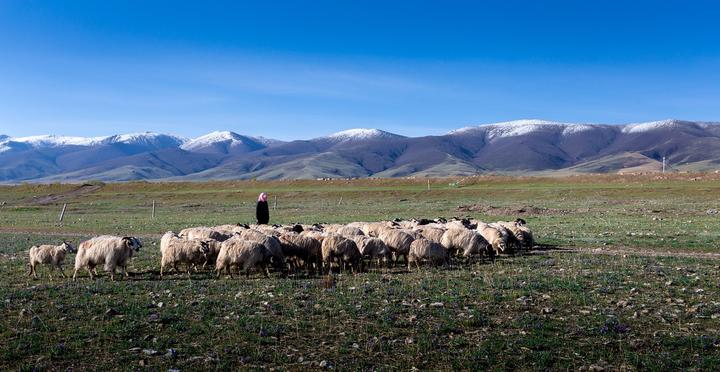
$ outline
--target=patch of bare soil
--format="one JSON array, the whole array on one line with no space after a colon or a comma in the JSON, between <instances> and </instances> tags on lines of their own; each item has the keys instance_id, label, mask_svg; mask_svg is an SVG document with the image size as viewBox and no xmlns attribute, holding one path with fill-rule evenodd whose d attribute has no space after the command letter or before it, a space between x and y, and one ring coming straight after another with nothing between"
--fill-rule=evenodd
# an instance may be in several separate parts
<instances>
[{"instance_id":1,"label":"patch of bare soil","mask_svg":"<svg viewBox=\"0 0 720 372\"><path fill-rule=\"evenodd\" d=\"M73 190L64 193L56 194L51 194L43 196L34 196L30 198L25 200L26 203L33 205L45 205L55 203L67 199L71 199L77 197L81 195L92 193L97 191L102 188L102 185L84 184Z\"/></svg>"},{"instance_id":2,"label":"patch of bare soil","mask_svg":"<svg viewBox=\"0 0 720 372\"><path fill-rule=\"evenodd\" d=\"M469 205L462 205L457 207L455 211L462 212L472 212L481 213L486 215L497 216L509 215L516 216L542 216L567 214L568 211L559 209L555 209L531 206L513 207L497 207L488 205L474 204Z\"/></svg>"}]
</instances>

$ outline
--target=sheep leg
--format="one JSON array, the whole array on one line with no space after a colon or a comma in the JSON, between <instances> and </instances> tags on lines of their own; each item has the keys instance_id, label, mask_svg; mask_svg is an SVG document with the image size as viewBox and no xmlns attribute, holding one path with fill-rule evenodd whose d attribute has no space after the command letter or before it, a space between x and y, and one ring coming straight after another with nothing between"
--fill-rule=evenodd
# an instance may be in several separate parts
<instances>
[{"instance_id":1,"label":"sheep leg","mask_svg":"<svg viewBox=\"0 0 720 372\"><path fill-rule=\"evenodd\" d=\"M35 279L39 278L38 277L36 271L36 265L32 264L30 266L31 271L30 273L33 277Z\"/></svg>"},{"instance_id":2,"label":"sheep leg","mask_svg":"<svg viewBox=\"0 0 720 372\"><path fill-rule=\"evenodd\" d=\"M161 280L163 278L164 270L165 265L161 263L160 272L160 276Z\"/></svg>"},{"instance_id":3,"label":"sheep leg","mask_svg":"<svg viewBox=\"0 0 720 372\"><path fill-rule=\"evenodd\" d=\"M129 273L127 271L127 265L122 265L124 266L121 266L122 273L123 273L125 278L129 278Z\"/></svg>"},{"instance_id":4,"label":"sheep leg","mask_svg":"<svg viewBox=\"0 0 720 372\"><path fill-rule=\"evenodd\" d=\"M65 274L63 269L61 265L59 264L58 263L57 267L59 270L63 279L67 278L66 274Z\"/></svg>"},{"instance_id":5,"label":"sheep leg","mask_svg":"<svg viewBox=\"0 0 720 372\"><path fill-rule=\"evenodd\" d=\"M93 272L93 271L89 266L87 269L91 280L94 279Z\"/></svg>"}]
</instances>

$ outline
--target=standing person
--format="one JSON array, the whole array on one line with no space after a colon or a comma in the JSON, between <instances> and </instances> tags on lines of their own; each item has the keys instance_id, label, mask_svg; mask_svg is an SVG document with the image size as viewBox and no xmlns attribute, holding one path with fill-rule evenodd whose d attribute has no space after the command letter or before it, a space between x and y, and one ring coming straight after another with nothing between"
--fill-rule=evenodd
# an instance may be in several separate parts
<instances>
[{"instance_id":1,"label":"standing person","mask_svg":"<svg viewBox=\"0 0 720 372\"><path fill-rule=\"evenodd\" d=\"M256 214L257 224L268 224L269 220L269 210L267 200L267 194L263 191L258 198L256 209Z\"/></svg>"}]
</instances>

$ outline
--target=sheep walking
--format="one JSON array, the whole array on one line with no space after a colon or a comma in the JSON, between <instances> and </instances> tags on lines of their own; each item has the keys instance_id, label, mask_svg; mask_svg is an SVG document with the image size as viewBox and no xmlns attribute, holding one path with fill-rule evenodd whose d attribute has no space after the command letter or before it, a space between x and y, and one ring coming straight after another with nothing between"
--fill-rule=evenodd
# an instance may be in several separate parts
<instances>
[{"instance_id":1,"label":"sheep walking","mask_svg":"<svg viewBox=\"0 0 720 372\"><path fill-rule=\"evenodd\" d=\"M77 274L80 269L86 268L91 279L94 279L93 272L96 266L104 265L104 269L110 273L111 280L114 281L116 267L120 268L125 277L129 276L127 272L127 263L134 253L138 252L142 246L140 240L135 237L126 237L108 236L106 235L93 238L83 242L79 245L75 261L75 267L72 280L76 280Z\"/></svg>"},{"instance_id":2,"label":"sheep walking","mask_svg":"<svg viewBox=\"0 0 720 372\"><path fill-rule=\"evenodd\" d=\"M223 242L216 261L215 271L218 279L224 269L230 278L232 278L232 266L237 267L239 272L244 271L247 279L249 278L250 270L254 268L260 269L265 276L269 277L268 268L269 265L277 266L282 264L265 246L259 243L241 239L240 237L236 236L224 242Z\"/></svg>"},{"instance_id":3,"label":"sheep walking","mask_svg":"<svg viewBox=\"0 0 720 372\"><path fill-rule=\"evenodd\" d=\"M161 280L164 274L164 268L170 264L177 273L179 270L177 264L185 264L188 276L190 276L191 266L196 265L203 264L203 268L207 264L210 251L209 245L207 241L197 239L189 240L183 239L176 235L172 231L168 231L161 239L160 249L161 253L160 274Z\"/></svg>"},{"instance_id":4,"label":"sheep walking","mask_svg":"<svg viewBox=\"0 0 720 372\"><path fill-rule=\"evenodd\" d=\"M449 264L449 256L446 249L441 244L422 238L412 242L409 254L408 255L408 271L410 268L412 263L414 263L419 270L421 260L422 261L427 261L434 265Z\"/></svg>"},{"instance_id":5,"label":"sheep walking","mask_svg":"<svg viewBox=\"0 0 720 372\"><path fill-rule=\"evenodd\" d=\"M62 277L66 278L62 265L65 257L68 252L74 253L75 249L68 242L64 241L59 246L47 245L34 246L29 249L29 266L30 270L28 274L33 276L36 280L38 278L36 268L38 264L44 264L50 267L49 277L52 281L52 272L56 267L60 272Z\"/></svg>"}]
</instances>

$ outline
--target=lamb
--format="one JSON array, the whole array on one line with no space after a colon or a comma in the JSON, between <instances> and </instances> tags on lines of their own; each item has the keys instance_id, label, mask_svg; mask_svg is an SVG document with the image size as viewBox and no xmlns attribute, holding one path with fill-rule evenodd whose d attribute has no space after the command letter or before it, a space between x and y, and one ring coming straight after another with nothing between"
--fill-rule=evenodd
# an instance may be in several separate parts
<instances>
[{"instance_id":1,"label":"lamb","mask_svg":"<svg viewBox=\"0 0 720 372\"><path fill-rule=\"evenodd\" d=\"M193 240L188 240L180 238L171 231L168 231L161 239L160 249L161 253L160 276L162 280L164 269L167 265L172 265L175 271L179 271L177 265L181 263L186 265L186 271L189 277L191 266L202 263L203 267L207 264L210 251L209 245L207 241L197 239Z\"/></svg>"},{"instance_id":2,"label":"lamb","mask_svg":"<svg viewBox=\"0 0 720 372\"><path fill-rule=\"evenodd\" d=\"M449 257L446 249L441 244L422 238L412 241L408 258L408 271L413 261L419 269L419 262L426 260L435 265L444 264L449 264Z\"/></svg>"},{"instance_id":3,"label":"lamb","mask_svg":"<svg viewBox=\"0 0 720 372\"><path fill-rule=\"evenodd\" d=\"M321 242L308 236L292 233L284 233L279 238L282 250L286 258L293 258L302 260L309 274L314 276L315 270L322 270L322 259Z\"/></svg>"},{"instance_id":4,"label":"lamb","mask_svg":"<svg viewBox=\"0 0 720 372\"><path fill-rule=\"evenodd\" d=\"M231 234L226 231L222 231L207 227L195 227L191 228L187 228L180 231L179 237L189 240L193 240L198 239L203 240L210 239L215 240L221 242L226 240L230 238L232 234Z\"/></svg>"},{"instance_id":5,"label":"lamb","mask_svg":"<svg viewBox=\"0 0 720 372\"><path fill-rule=\"evenodd\" d=\"M479 234L475 231L466 229L449 229L442 235L441 244L450 252L463 252L463 257L469 257L472 255L483 254L487 253L494 259L494 252L488 249L489 245L487 241Z\"/></svg>"},{"instance_id":6,"label":"lamb","mask_svg":"<svg viewBox=\"0 0 720 372\"><path fill-rule=\"evenodd\" d=\"M93 271L97 265L103 264L106 271L110 272L111 281L114 281L116 268L120 267L125 277L129 276L127 272L127 262L135 253L139 252L142 245L139 239L135 237L122 237L103 235L83 242L79 245L77 254L75 258L75 267L73 275L73 281L75 280L78 272L83 267L87 268L90 278L93 279Z\"/></svg>"},{"instance_id":7,"label":"lamb","mask_svg":"<svg viewBox=\"0 0 720 372\"><path fill-rule=\"evenodd\" d=\"M406 264L407 262L407 256L409 252L411 243L414 240L412 236L402 231L393 229L387 229L382 231L378 237L388 246L395 256L396 263L400 256L404 257Z\"/></svg>"},{"instance_id":8,"label":"lamb","mask_svg":"<svg viewBox=\"0 0 720 372\"><path fill-rule=\"evenodd\" d=\"M358 270L362 271L362 257L356 244L353 240L345 238L336 234L328 234L323 240L321 244L322 258L327 265L328 273L332 270L332 263L338 260L341 267L344 268L347 264L351 265L353 274Z\"/></svg>"},{"instance_id":9,"label":"lamb","mask_svg":"<svg viewBox=\"0 0 720 372\"><path fill-rule=\"evenodd\" d=\"M507 244L500 231L486 223L482 222L478 222L477 227L477 231L492 247L496 255L499 255L500 253L504 253L507 247Z\"/></svg>"},{"instance_id":10,"label":"lamb","mask_svg":"<svg viewBox=\"0 0 720 372\"><path fill-rule=\"evenodd\" d=\"M361 235L357 235L352 237L356 244L362 256L371 260L377 260L378 263L383 262L388 265L391 257L391 251L381 239Z\"/></svg>"},{"instance_id":11,"label":"lamb","mask_svg":"<svg viewBox=\"0 0 720 372\"><path fill-rule=\"evenodd\" d=\"M218 279L224 269L231 279L232 277L231 267L235 266L240 270L244 270L247 278L249 278L250 270L256 267L260 269L267 278L269 276L268 269L268 264L277 267L282 265L282 262L277 259L265 246L259 243L241 239L238 235L223 242L217 258L215 270Z\"/></svg>"},{"instance_id":12,"label":"lamb","mask_svg":"<svg viewBox=\"0 0 720 372\"><path fill-rule=\"evenodd\" d=\"M53 277L51 273L55 268L59 269L62 277L66 278L62 265L65 257L68 252L75 253L76 251L68 242L64 241L59 246L48 245L32 246L29 251L29 266L30 270L28 275L32 275L36 280L38 277L36 271L36 266L39 264L44 264L50 266L50 271L49 275L51 281Z\"/></svg>"},{"instance_id":13,"label":"lamb","mask_svg":"<svg viewBox=\"0 0 720 372\"><path fill-rule=\"evenodd\" d=\"M422 236L424 238L437 243L441 243L442 237L445 231L445 230L440 228L424 225L426 226L421 226L416 229Z\"/></svg>"}]
</instances>

